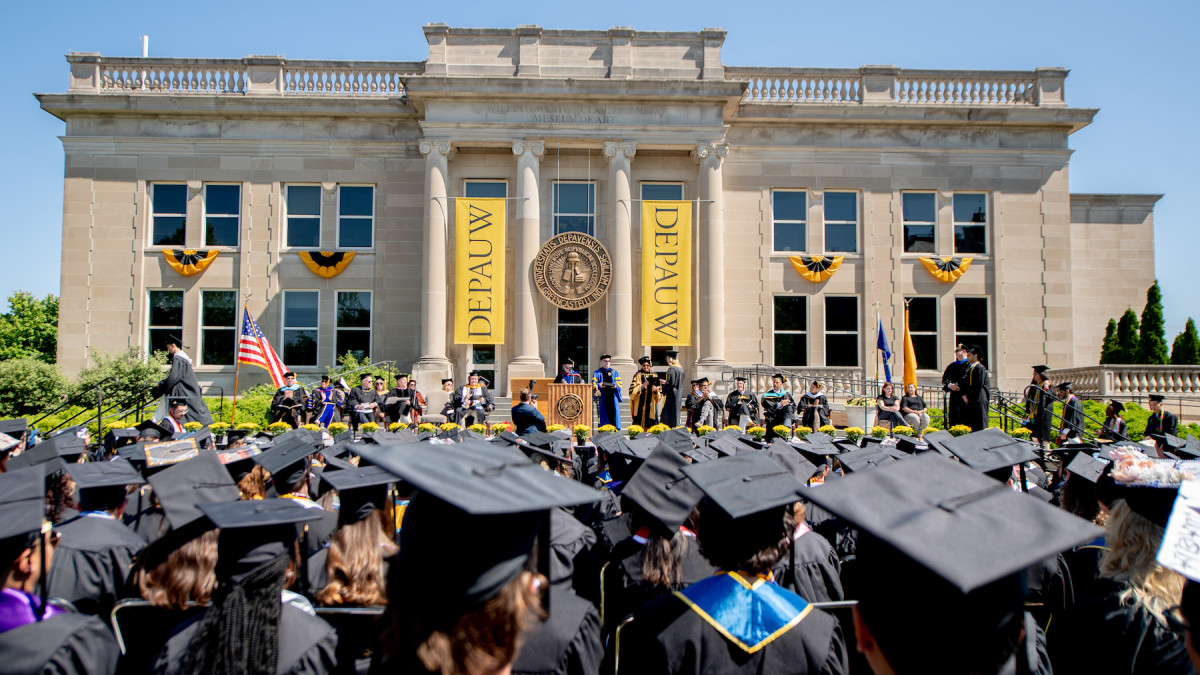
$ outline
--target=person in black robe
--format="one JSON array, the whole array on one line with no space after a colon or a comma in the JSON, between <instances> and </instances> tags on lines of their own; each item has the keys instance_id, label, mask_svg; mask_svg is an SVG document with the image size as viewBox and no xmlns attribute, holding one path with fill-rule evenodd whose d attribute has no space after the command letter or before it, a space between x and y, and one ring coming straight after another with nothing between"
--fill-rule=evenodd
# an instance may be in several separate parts
<instances>
[{"instance_id":1,"label":"person in black robe","mask_svg":"<svg viewBox=\"0 0 1200 675\"><path fill-rule=\"evenodd\" d=\"M773 568L775 578L781 586L812 602L840 601L845 599L841 579L841 565L837 553L825 538L812 530L805 520L806 508L803 502L798 502L794 508L796 526L790 550Z\"/></svg>"},{"instance_id":2,"label":"person in black robe","mask_svg":"<svg viewBox=\"0 0 1200 675\"><path fill-rule=\"evenodd\" d=\"M194 421L204 425L212 424L212 417L202 397L202 391L194 372L190 358L183 350L182 340L178 336L172 335L167 338L167 351L170 356L170 369L166 377L152 389L152 395L162 397L154 418L159 419L166 417L170 398L181 398L187 401L188 410L184 421Z\"/></svg>"},{"instance_id":3,"label":"person in black robe","mask_svg":"<svg viewBox=\"0 0 1200 675\"><path fill-rule=\"evenodd\" d=\"M1102 427L1097 436L1098 439L1104 439L1116 441L1127 439L1128 428L1127 423L1121 416L1125 409L1124 405L1120 402L1113 399L1106 408L1106 418Z\"/></svg>"},{"instance_id":4,"label":"person in black robe","mask_svg":"<svg viewBox=\"0 0 1200 675\"><path fill-rule=\"evenodd\" d=\"M396 386L387 395L385 401L386 407L385 412L390 420L400 422L411 422L412 416L416 402L416 390L409 387L409 379L407 374L402 373L398 376ZM393 398L398 400L387 404Z\"/></svg>"},{"instance_id":5,"label":"person in black robe","mask_svg":"<svg viewBox=\"0 0 1200 675\"><path fill-rule=\"evenodd\" d=\"M569 358L564 359L559 372L554 380L554 384L583 384L584 380L582 375L575 371L575 362Z\"/></svg>"},{"instance_id":6,"label":"person in black robe","mask_svg":"<svg viewBox=\"0 0 1200 675\"><path fill-rule=\"evenodd\" d=\"M1071 382L1064 382L1057 385L1058 398L1063 399L1062 421L1057 438L1058 444L1063 444L1069 439L1081 437L1084 432L1084 412L1082 403L1078 397L1073 394Z\"/></svg>"},{"instance_id":7,"label":"person in black robe","mask_svg":"<svg viewBox=\"0 0 1200 675\"><path fill-rule=\"evenodd\" d=\"M51 596L69 601L82 613L107 617L117 601L123 598L137 596L136 590L128 586L128 578L136 556L147 544L147 540L123 525L122 518L125 506L126 486L144 484L144 480L127 460L119 458L112 461L69 465L67 471L76 484L81 513L55 527L61 539L50 571L49 590Z\"/></svg>"},{"instance_id":8,"label":"person in black robe","mask_svg":"<svg viewBox=\"0 0 1200 675\"><path fill-rule=\"evenodd\" d=\"M66 675L109 675L115 672L120 650L107 625L97 617L71 612L45 602L44 598L35 592L46 577L47 567L53 563L55 549L51 539L57 535L44 528L43 473L41 467L30 467L0 475L0 572L3 586L0 590L0 672L15 675L54 673Z\"/></svg>"},{"instance_id":9,"label":"person in black robe","mask_svg":"<svg viewBox=\"0 0 1200 675\"><path fill-rule=\"evenodd\" d=\"M458 422L458 411L462 404L462 396L455 390L453 378L446 378L442 380L442 390L448 393L449 398L441 410L440 414L446 417L447 422Z\"/></svg>"},{"instance_id":10,"label":"person in black robe","mask_svg":"<svg viewBox=\"0 0 1200 675\"><path fill-rule=\"evenodd\" d=\"M729 394L725 402L725 408L728 414L727 425L737 426L744 431L747 426L757 424L761 416L757 399L751 394L747 392L747 378L738 376L735 380L735 390Z\"/></svg>"},{"instance_id":11,"label":"person in black robe","mask_svg":"<svg viewBox=\"0 0 1200 675\"><path fill-rule=\"evenodd\" d=\"M945 425L946 429L963 423L964 405L961 394L962 390L961 382L968 366L966 347L961 344L955 346L954 354L955 360L950 363L943 372L942 379L943 390L947 393L947 404Z\"/></svg>"},{"instance_id":12,"label":"person in black robe","mask_svg":"<svg viewBox=\"0 0 1200 675\"><path fill-rule=\"evenodd\" d=\"M463 426L481 424L486 427L489 414L494 408L494 401L489 389L476 370L468 374L468 383L461 388L460 395L459 419Z\"/></svg>"},{"instance_id":13,"label":"person in black robe","mask_svg":"<svg viewBox=\"0 0 1200 675\"><path fill-rule=\"evenodd\" d=\"M644 356L638 359L639 369L631 379L629 391L632 423L646 429L658 424L659 417L658 406L662 396L661 391L662 385L661 378L652 371L652 360L648 357Z\"/></svg>"},{"instance_id":14,"label":"person in black robe","mask_svg":"<svg viewBox=\"0 0 1200 675\"><path fill-rule=\"evenodd\" d=\"M368 373L362 377L360 386L355 387L351 390L346 399L346 406L352 428L356 429L360 424L375 421L375 411L385 402L376 395L374 388L374 376Z\"/></svg>"},{"instance_id":15,"label":"person in black robe","mask_svg":"<svg viewBox=\"0 0 1200 675\"><path fill-rule=\"evenodd\" d=\"M1026 405L1026 416L1023 425L1031 430L1031 436L1042 448L1051 438L1051 424L1053 400L1049 393L1049 382L1045 374L1048 367L1044 365L1033 366L1033 373L1030 385L1026 387L1025 393Z\"/></svg>"},{"instance_id":16,"label":"person in black robe","mask_svg":"<svg viewBox=\"0 0 1200 675\"><path fill-rule=\"evenodd\" d=\"M1163 435L1167 434L1176 435L1178 427L1178 417L1163 408L1164 396L1157 394L1150 394L1148 403L1151 413L1147 421L1144 437L1149 438L1153 435Z\"/></svg>"},{"instance_id":17,"label":"person in black robe","mask_svg":"<svg viewBox=\"0 0 1200 675\"><path fill-rule=\"evenodd\" d=\"M786 426L790 428L794 422L796 407L795 401L787 390L783 389L785 378L782 373L777 373L772 376L772 389L764 393L761 398L761 404L765 418L764 422L767 432L766 439L770 440L778 435L773 431L775 426Z\"/></svg>"},{"instance_id":18,"label":"person in black robe","mask_svg":"<svg viewBox=\"0 0 1200 675\"><path fill-rule=\"evenodd\" d=\"M815 431L821 427L829 424L831 410L826 396L820 390L822 385L815 380L810 383L808 392L802 395L796 403L801 415L801 424Z\"/></svg>"},{"instance_id":19,"label":"person in black robe","mask_svg":"<svg viewBox=\"0 0 1200 675\"><path fill-rule=\"evenodd\" d=\"M678 351L666 351L666 358L668 367L662 390L663 396L659 422L671 428L679 427L679 418L682 407L685 377L683 369L678 364Z\"/></svg>"},{"instance_id":20,"label":"person in black robe","mask_svg":"<svg viewBox=\"0 0 1200 675\"><path fill-rule=\"evenodd\" d=\"M961 382L961 393L956 397L963 401L961 424L968 426L975 432L987 428L989 415L990 389L990 381L987 369L981 361L982 349L978 346L974 345L967 349L968 364L962 375Z\"/></svg>"},{"instance_id":21,"label":"person in black robe","mask_svg":"<svg viewBox=\"0 0 1200 675\"><path fill-rule=\"evenodd\" d=\"M309 396L304 387L296 382L295 374L290 371L284 374L285 384L277 390L272 399L270 406L272 423L282 421L295 428L305 423L305 413L309 405Z\"/></svg>"}]
</instances>

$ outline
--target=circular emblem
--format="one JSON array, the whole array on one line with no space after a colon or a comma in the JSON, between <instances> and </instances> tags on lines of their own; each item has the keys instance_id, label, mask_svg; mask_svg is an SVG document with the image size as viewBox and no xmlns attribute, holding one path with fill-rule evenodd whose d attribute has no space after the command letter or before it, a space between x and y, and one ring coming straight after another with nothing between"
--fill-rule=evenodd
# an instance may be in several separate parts
<instances>
[{"instance_id":1,"label":"circular emblem","mask_svg":"<svg viewBox=\"0 0 1200 675\"><path fill-rule=\"evenodd\" d=\"M567 394L558 399L557 406L557 412L562 419L572 421L580 418L583 413L584 407L583 401L578 395L572 394Z\"/></svg>"},{"instance_id":2,"label":"circular emblem","mask_svg":"<svg viewBox=\"0 0 1200 675\"><path fill-rule=\"evenodd\" d=\"M612 280L612 264L606 248L596 239L583 233L567 232L554 237L543 245L533 263L534 282L540 293L554 305L564 309L582 309L598 302L607 292Z\"/></svg>"}]
</instances>

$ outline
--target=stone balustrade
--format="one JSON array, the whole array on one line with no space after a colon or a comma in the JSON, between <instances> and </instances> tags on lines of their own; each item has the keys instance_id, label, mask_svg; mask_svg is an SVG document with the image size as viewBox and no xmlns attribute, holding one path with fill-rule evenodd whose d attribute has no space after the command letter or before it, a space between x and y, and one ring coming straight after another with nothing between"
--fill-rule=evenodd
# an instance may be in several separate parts
<instances>
[{"instance_id":1,"label":"stone balustrade","mask_svg":"<svg viewBox=\"0 0 1200 675\"><path fill-rule=\"evenodd\" d=\"M744 97L745 101L795 103L806 102L829 103L857 103L861 101L860 94L861 75L858 69L804 69L737 67L725 67L725 75L727 80L750 83Z\"/></svg>"},{"instance_id":2,"label":"stone balustrade","mask_svg":"<svg viewBox=\"0 0 1200 675\"><path fill-rule=\"evenodd\" d=\"M1146 365L1101 365L1076 368L1056 369L1048 372L1052 382L1072 381L1074 391L1081 396L1124 398L1139 398L1154 393L1172 397L1200 397L1200 366Z\"/></svg>"}]
</instances>

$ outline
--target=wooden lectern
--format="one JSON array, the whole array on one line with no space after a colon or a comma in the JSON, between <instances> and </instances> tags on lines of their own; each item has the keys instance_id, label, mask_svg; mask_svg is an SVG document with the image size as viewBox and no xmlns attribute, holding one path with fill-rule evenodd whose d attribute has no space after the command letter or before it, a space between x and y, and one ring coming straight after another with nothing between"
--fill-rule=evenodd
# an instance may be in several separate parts
<instances>
[{"instance_id":1,"label":"wooden lectern","mask_svg":"<svg viewBox=\"0 0 1200 675\"><path fill-rule=\"evenodd\" d=\"M532 393L539 396L538 409L545 417L547 425L560 424L570 431L575 425L582 424L591 427L593 418L592 386L588 384L553 384L554 378L537 378L533 380ZM514 404L519 401L517 394L522 389L530 386L530 379L511 378L510 385Z\"/></svg>"}]
</instances>

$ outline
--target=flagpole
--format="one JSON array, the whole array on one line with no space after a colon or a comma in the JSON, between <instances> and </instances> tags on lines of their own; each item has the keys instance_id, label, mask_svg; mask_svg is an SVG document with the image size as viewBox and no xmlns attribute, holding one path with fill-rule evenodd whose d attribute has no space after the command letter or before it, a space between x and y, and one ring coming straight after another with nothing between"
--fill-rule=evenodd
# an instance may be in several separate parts
<instances>
[{"instance_id":1,"label":"flagpole","mask_svg":"<svg viewBox=\"0 0 1200 675\"><path fill-rule=\"evenodd\" d=\"M880 302L875 302L874 306L876 310L877 326L876 346L875 350L877 355L875 374L874 379L878 385L879 380L879 376L880 362L882 358L878 344L879 339L878 335L881 328L880 309Z\"/></svg>"},{"instance_id":2,"label":"flagpole","mask_svg":"<svg viewBox=\"0 0 1200 675\"><path fill-rule=\"evenodd\" d=\"M233 399L231 411L231 417L230 421L231 427L235 426L236 405L238 396L238 381L240 373L240 358L235 358L235 378ZM234 354L240 354L241 335L245 320L245 315L248 311L248 303L243 308L243 322L239 325L238 334L238 343Z\"/></svg>"}]
</instances>

